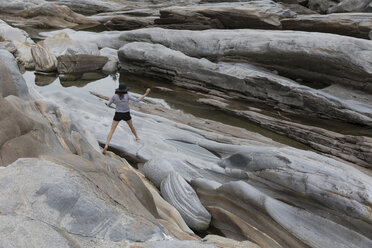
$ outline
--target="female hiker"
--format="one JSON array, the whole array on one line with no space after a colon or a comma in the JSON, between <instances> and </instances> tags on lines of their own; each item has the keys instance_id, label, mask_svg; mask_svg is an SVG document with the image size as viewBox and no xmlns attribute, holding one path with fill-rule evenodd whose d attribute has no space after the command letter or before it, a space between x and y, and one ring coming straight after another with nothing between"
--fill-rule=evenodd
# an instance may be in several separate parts
<instances>
[{"instance_id":1,"label":"female hiker","mask_svg":"<svg viewBox=\"0 0 372 248\"><path fill-rule=\"evenodd\" d=\"M130 128L136 139L136 141L140 140L133 125L131 118L129 104L129 100L133 101L138 102L142 100L149 94L150 90L148 87L145 94L139 98L135 98L128 93L129 88L124 84L119 84L119 88L115 89L115 95L112 97L107 105L109 106L113 103L115 103L116 107L115 115L113 119L112 126L107 138L106 144L103 150L103 154L105 154L108 148L109 143L117 126L121 120L125 120Z\"/></svg>"}]
</instances>

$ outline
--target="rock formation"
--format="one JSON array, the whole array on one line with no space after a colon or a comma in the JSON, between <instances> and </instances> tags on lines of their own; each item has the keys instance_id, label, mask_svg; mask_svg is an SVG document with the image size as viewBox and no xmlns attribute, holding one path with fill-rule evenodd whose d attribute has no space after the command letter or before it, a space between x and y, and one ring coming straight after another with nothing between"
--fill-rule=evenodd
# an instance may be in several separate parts
<instances>
[{"instance_id":1,"label":"rock formation","mask_svg":"<svg viewBox=\"0 0 372 248\"><path fill-rule=\"evenodd\" d=\"M202 29L221 28L233 29L244 28L267 29L279 29L281 25L280 20L284 18L296 17L296 13L284 8L280 5L270 0L265 1L251 1L243 3L227 3L209 4L180 7L173 7L162 9L160 11L160 19L156 19L154 23L163 27L179 29L191 29L198 30Z\"/></svg>"},{"instance_id":2,"label":"rock formation","mask_svg":"<svg viewBox=\"0 0 372 248\"><path fill-rule=\"evenodd\" d=\"M124 32L118 37L124 44L137 41L161 44L171 49L182 52L189 56L209 59L213 61L239 61L245 63L254 63L267 68L276 70L283 75L293 78L300 78L304 80L343 84L352 87L366 91L372 92L370 81L371 75L370 47L372 41L362 40L341 36L328 34L286 31L240 30L218 30L196 31L170 30L154 28Z\"/></svg>"},{"instance_id":3,"label":"rock formation","mask_svg":"<svg viewBox=\"0 0 372 248\"><path fill-rule=\"evenodd\" d=\"M287 105L296 109L306 110L330 117L367 125L371 125L371 113L367 112L352 105L346 105L339 99L332 96L310 88L302 86L295 82L271 73L234 65L213 63L205 59L199 59L190 57L178 51L172 50L163 46L137 42L126 45L119 50L119 58L121 61L123 70L133 73L146 74L150 76L159 76L177 82L193 81L197 84L211 85L229 91L233 91L258 98ZM191 75L189 71L195 71Z\"/></svg>"},{"instance_id":4,"label":"rock formation","mask_svg":"<svg viewBox=\"0 0 372 248\"><path fill-rule=\"evenodd\" d=\"M156 0L76 0L42 0L8 1L0 0L0 17L9 23L0 20L0 186L0 247L204 247L209 248L220 247L335 247L368 248L372 246L372 172L372 99L372 50L370 13L353 13L371 11L371 0L286 0L280 1ZM127 82L137 98L136 92L151 84L152 94L140 103L131 103L132 120L141 139L137 142L125 122L118 125L106 155L101 154L115 111L104 104L119 82ZM51 31L45 28L68 28ZM27 32L9 25L26 28ZM37 70L23 72L24 68Z\"/></svg>"}]
</instances>

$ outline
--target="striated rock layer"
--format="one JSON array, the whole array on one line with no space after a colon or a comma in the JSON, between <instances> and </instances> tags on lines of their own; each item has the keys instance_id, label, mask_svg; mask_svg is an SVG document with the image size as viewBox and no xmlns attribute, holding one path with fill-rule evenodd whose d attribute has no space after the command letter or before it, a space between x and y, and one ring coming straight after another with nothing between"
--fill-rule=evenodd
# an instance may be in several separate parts
<instances>
[{"instance_id":1,"label":"striated rock layer","mask_svg":"<svg viewBox=\"0 0 372 248\"><path fill-rule=\"evenodd\" d=\"M143 74L165 78L181 85L189 83L197 85L205 85L211 87L217 87L229 92L234 91L241 94L265 100L270 104L281 105L286 105L290 107L295 111L301 110L311 114L316 113L320 115L329 117L367 125L372 125L372 114L371 110L363 106L345 103L340 99L326 93L303 86L293 81L266 71L251 67L227 64L221 64L213 63L205 59L199 59L188 56L178 51L172 50L161 45L154 45L147 43L141 43L135 42L123 46L119 51L119 58L121 62L123 70L133 73Z\"/></svg>"},{"instance_id":2,"label":"striated rock layer","mask_svg":"<svg viewBox=\"0 0 372 248\"><path fill-rule=\"evenodd\" d=\"M371 47L372 41L358 39L331 34L285 31L243 30L214 30L200 31L170 30L154 28L122 32L119 38L123 45L135 41L161 44L171 49L180 51L189 56L209 59L215 61L238 61L258 64L264 67L277 70L280 74L295 78L299 78L312 82L316 81L320 82L342 84L372 93L371 79L372 75Z\"/></svg>"},{"instance_id":3,"label":"striated rock layer","mask_svg":"<svg viewBox=\"0 0 372 248\"><path fill-rule=\"evenodd\" d=\"M230 3L208 4L180 7L173 7L162 9L160 11L160 19L155 19L155 24L168 28L181 29L189 29L196 30L216 28L223 29L253 28L256 29L279 29L281 26L280 19L295 17L296 13L284 8L280 5L270 0L265 0L263 1L252 1L241 3Z\"/></svg>"}]
</instances>

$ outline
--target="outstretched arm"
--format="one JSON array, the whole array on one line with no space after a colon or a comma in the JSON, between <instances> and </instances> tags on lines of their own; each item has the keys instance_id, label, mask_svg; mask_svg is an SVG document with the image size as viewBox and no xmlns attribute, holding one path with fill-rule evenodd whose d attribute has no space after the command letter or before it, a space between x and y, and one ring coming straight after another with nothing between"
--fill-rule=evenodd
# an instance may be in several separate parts
<instances>
[{"instance_id":1,"label":"outstretched arm","mask_svg":"<svg viewBox=\"0 0 372 248\"><path fill-rule=\"evenodd\" d=\"M148 88L145 93L145 94L138 98L136 98L132 96L129 94L128 95L130 100L137 102L142 101L149 93L151 91L150 88Z\"/></svg>"},{"instance_id":2,"label":"outstretched arm","mask_svg":"<svg viewBox=\"0 0 372 248\"><path fill-rule=\"evenodd\" d=\"M111 107L109 106L113 103L114 99L114 95L113 98L112 96L107 104L107 106Z\"/></svg>"}]
</instances>

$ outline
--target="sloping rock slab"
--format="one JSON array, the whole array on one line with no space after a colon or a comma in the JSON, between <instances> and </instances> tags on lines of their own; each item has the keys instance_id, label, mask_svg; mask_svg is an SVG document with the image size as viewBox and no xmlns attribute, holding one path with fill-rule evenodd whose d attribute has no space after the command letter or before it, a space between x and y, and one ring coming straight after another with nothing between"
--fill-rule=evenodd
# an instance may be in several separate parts
<instances>
[{"instance_id":1,"label":"sloping rock slab","mask_svg":"<svg viewBox=\"0 0 372 248\"><path fill-rule=\"evenodd\" d=\"M116 242L125 240L136 241L144 241L154 238L162 238L162 230L149 223L143 223L125 213L123 207L115 203L91 181L77 172L64 166L50 161L37 159L20 159L3 169L0 178L0 185L8 185L1 188L0 211L4 214L18 216L27 216L32 219L40 221L51 227L56 227L70 234L75 235L100 239L105 239ZM22 196L27 195L27 200Z\"/></svg>"}]
</instances>

